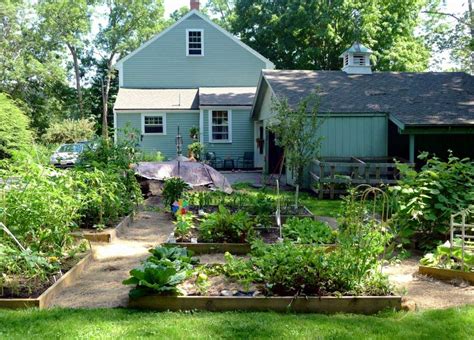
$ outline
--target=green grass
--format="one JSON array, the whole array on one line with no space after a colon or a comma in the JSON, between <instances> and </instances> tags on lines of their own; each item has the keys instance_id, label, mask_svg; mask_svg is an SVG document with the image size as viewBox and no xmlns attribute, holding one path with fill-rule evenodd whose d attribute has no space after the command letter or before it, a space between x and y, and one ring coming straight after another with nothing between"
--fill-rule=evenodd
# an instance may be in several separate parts
<instances>
[{"instance_id":1,"label":"green grass","mask_svg":"<svg viewBox=\"0 0 474 340\"><path fill-rule=\"evenodd\" d=\"M337 217L341 211L342 200L321 200L314 195L310 193L306 192L300 192L300 204L304 205L316 215L321 216ZM247 183L237 183L233 185L234 189L247 192L256 194L262 191L262 189L257 189L252 187ZM280 193L287 198L290 198L294 199L294 191L284 191ZM266 191L268 195L272 197L276 197L276 191L272 188L267 188Z\"/></svg>"},{"instance_id":2,"label":"green grass","mask_svg":"<svg viewBox=\"0 0 474 340\"><path fill-rule=\"evenodd\" d=\"M474 306L412 313L400 313L388 312L375 316L345 315L341 314L330 316L314 314L299 315L291 314L261 313L173 313L143 312L121 309L76 310L58 309L48 310L0 311L0 338L5 339L105 338L141 338L146 337L163 339L174 338L184 339L237 338L299 338L376 339L398 338L402 339L470 339L474 333Z\"/></svg>"}]
</instances>

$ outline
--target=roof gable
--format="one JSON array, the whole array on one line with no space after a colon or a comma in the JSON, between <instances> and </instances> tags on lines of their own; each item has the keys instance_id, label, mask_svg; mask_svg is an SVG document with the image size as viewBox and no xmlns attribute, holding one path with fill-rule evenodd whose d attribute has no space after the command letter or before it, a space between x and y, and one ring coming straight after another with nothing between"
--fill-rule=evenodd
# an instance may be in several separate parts
<instances>
[{"instance_id":1,"label":"roof gable","mask_svg":"<svg viewBox=\"0 0 474 340\"><path fill-rule=\"evenodd\" d=\"M196 16L209 24L222 33L241 47L246 50L265 63L266 68L272 69L276 66L272 62L250 47L242 42L236 37L215 23L206 16L197 10L192 10L168 28L157 34L139 47L118 61L115 65L116 69L120 69L124 62L131 58L139 52L151 44L165 35L170 31L180 24L186 20L190 19L194 16Z\"/></svg>"}]
</instances>

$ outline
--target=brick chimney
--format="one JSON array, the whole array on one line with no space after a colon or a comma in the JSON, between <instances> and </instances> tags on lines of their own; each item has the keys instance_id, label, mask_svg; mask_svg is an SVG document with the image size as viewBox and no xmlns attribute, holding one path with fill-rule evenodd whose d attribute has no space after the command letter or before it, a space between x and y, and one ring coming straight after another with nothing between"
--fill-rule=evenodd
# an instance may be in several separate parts
<instances>
[{"instance_id":1,"label":"brick chimney","mask_svg":"<svg viewBox=\"0 0 474 340\"><path fill-rule=\"evenodd\" d=\"M190 9L193 10L198 10L200 9L200 5L199 0L190 0Z\"/></svg>"}]
</instances>

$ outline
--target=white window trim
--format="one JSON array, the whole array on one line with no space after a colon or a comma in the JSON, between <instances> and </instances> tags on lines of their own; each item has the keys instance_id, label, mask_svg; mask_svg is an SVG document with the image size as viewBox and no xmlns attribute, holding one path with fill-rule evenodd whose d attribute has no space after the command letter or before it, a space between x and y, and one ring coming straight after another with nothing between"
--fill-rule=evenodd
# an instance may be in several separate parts
<instances>
[{"instance_id":1,"label":"white window trim","mask_svg":"<svg viewBox=\"0 0 474 340\"><path fill-rule=\"evenodd\" d=\"M186 29L186 56L189 57L202 57L205 55L204 46L204 30L202 29ZM189 32L201 32L201 55L195 55L189 54Z\"/></svg>"},{"instance_id":2,"label":"white window trim","mask_svg":"<svg viewBox=\"0 0 474 340\"><path fill-rule=\"evenodd\" d=\"M142 135L165 135L167 134L166 130L167 126L166 119L166 113L141 113L141 131ZM145 117L162 117L163 119L163 133L146 133L145 130Z\"/></svg>"},{"instance_id":3,"label":"white window trim","mask_svg":"<svg viewBox=\"0 0 474 340\"><path fill-rule=\"evenodd\" d=\"M216 109L212 109L208 110L208 123L209 143L229 144L232 143L232 110L224 108L214 108ZM227 111L228 113L228 134L229 138L226 140L214 140L212 136L212 112L215 111Z\"/></svg>"}]
</instances>

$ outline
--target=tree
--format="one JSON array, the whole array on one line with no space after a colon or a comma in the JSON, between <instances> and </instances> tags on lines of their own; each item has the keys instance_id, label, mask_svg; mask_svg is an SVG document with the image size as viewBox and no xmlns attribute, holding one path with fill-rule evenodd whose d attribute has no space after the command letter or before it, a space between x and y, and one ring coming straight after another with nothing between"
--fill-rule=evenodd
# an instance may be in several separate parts
<instances>
[{"instance_id":1,"label":"tree","mask_svg":"<svg viewBox=\"0 0 474 340\"><path fill-rule=\"evenodd\" d=\"M464 13L460 15L450 12L446 10L444 1L440 0L431 0L424 11L427 16L423 27L427 44L433 47L433 51L437 54L441 54L445 51L449 51L451 60L457 65L456 69L474 74L474 23L473 0L468 0Z\"/></svg>"},{"instance_id":2,"label":"tree","mask_svg":"<svg viewBox=\"0 0 474 340\"><path fill-rule=\"evenodd\" d=\"M37 29L36 16L30 7L22 1L0 1L0 91L9 94L21 108L31 119L31 126L41 133L48 126L51 119L68 114L69 110L67 102L71 94L66 79L66 73L61 53L56 50L57 45L45 40Z\"/></svg>"},{"instance_id":3,"label":"tree","mask_svg":"<svg viewBox=\"0 0 474 340\"><path fill-rule=\"evenodd\" d=\"M234 10L235 0L209 0L204 8L205 11L208 11L215 16L218 17L212 20L222 27L227 30L231 30L231 23L234 17Z\"/></svg>"},{"instance_id":4,"label":"tree","mask_svg":"<svg viewBox=\"0 0 474 340\"><path fill-rule=\"evenodd\" d=\"M231 26L233 33L240 35L243 41L274 62L278 68L293 69L337 70L341 68L340 54L355 41L360 41L373 49L376 60L375 70L422 71L428 67L429 52L422 38L415 36L415 30L419 22L419 13L427 0L334 0L330 1L312 0L284 0L278 1L256 0L236 0Z\"/></svg>"},{"instance_id":5,"label":"tree","mask_svg":"<svg viewBox=\"0 0 474 340\"><path fill-rule=\"evenodd\" d=\"M304 178L304 171L319 154L322 140L322 137L317 134L323 122L318 115L320 98L317 91L303 99L295 106L290 106L287 99L275 97L272 102L272 110L275 114L270 121L269 128L275 135L277 145L283 148L284 152L284 157L287 166L292 172L294 176L296 185L296 208L298 205L298 197L299 187L303 184Z\"/></svg>"},{"instance_id":6,"label":"tree","mask_svg":"<svg viewBox=\"0 0 474 340\"><path fill-rule=\"evenodd\" d=\"M143 0L139 1L117 0L104 0L103 4L106 8L107 15L106 17L107 23L101 26L95 42L106 65L106 72L103 84L103 90L102 133L104 137L108 137L108 106L111 82L115 75L115 71L113 66L116 59L125 56L128 52L132 51L149 38L163 29L165 22L163 18L164 13L163 0Z\"/></svg>"},{"instance_id":7,"label":"tree","mask_svg":"<svg viewBox=\"0 0 474 340\"><path fill-rule=\"evenodd\" d=\"M84 117L84 108L81 84L80 55L80 50L84 48L86 35L90 33L91 27L91 16L93 0L40 0L36 8L40 21L40 29L44 37L58 43L63 43L67 48L73 60L73 64L80 117Z\"/></svg>"},{"instance_id":8,"label":"tree","mask_svg":"<svg viewBox=\"0 0 474 340\"><path fill-rule=\"evenodd\" d=\"M13 152L16 150L25 149L32 143L32 133L29 128L29 119L15 104L7 95L0 93L0 159L11 157Z\"/></svg>"}]
</instances>

